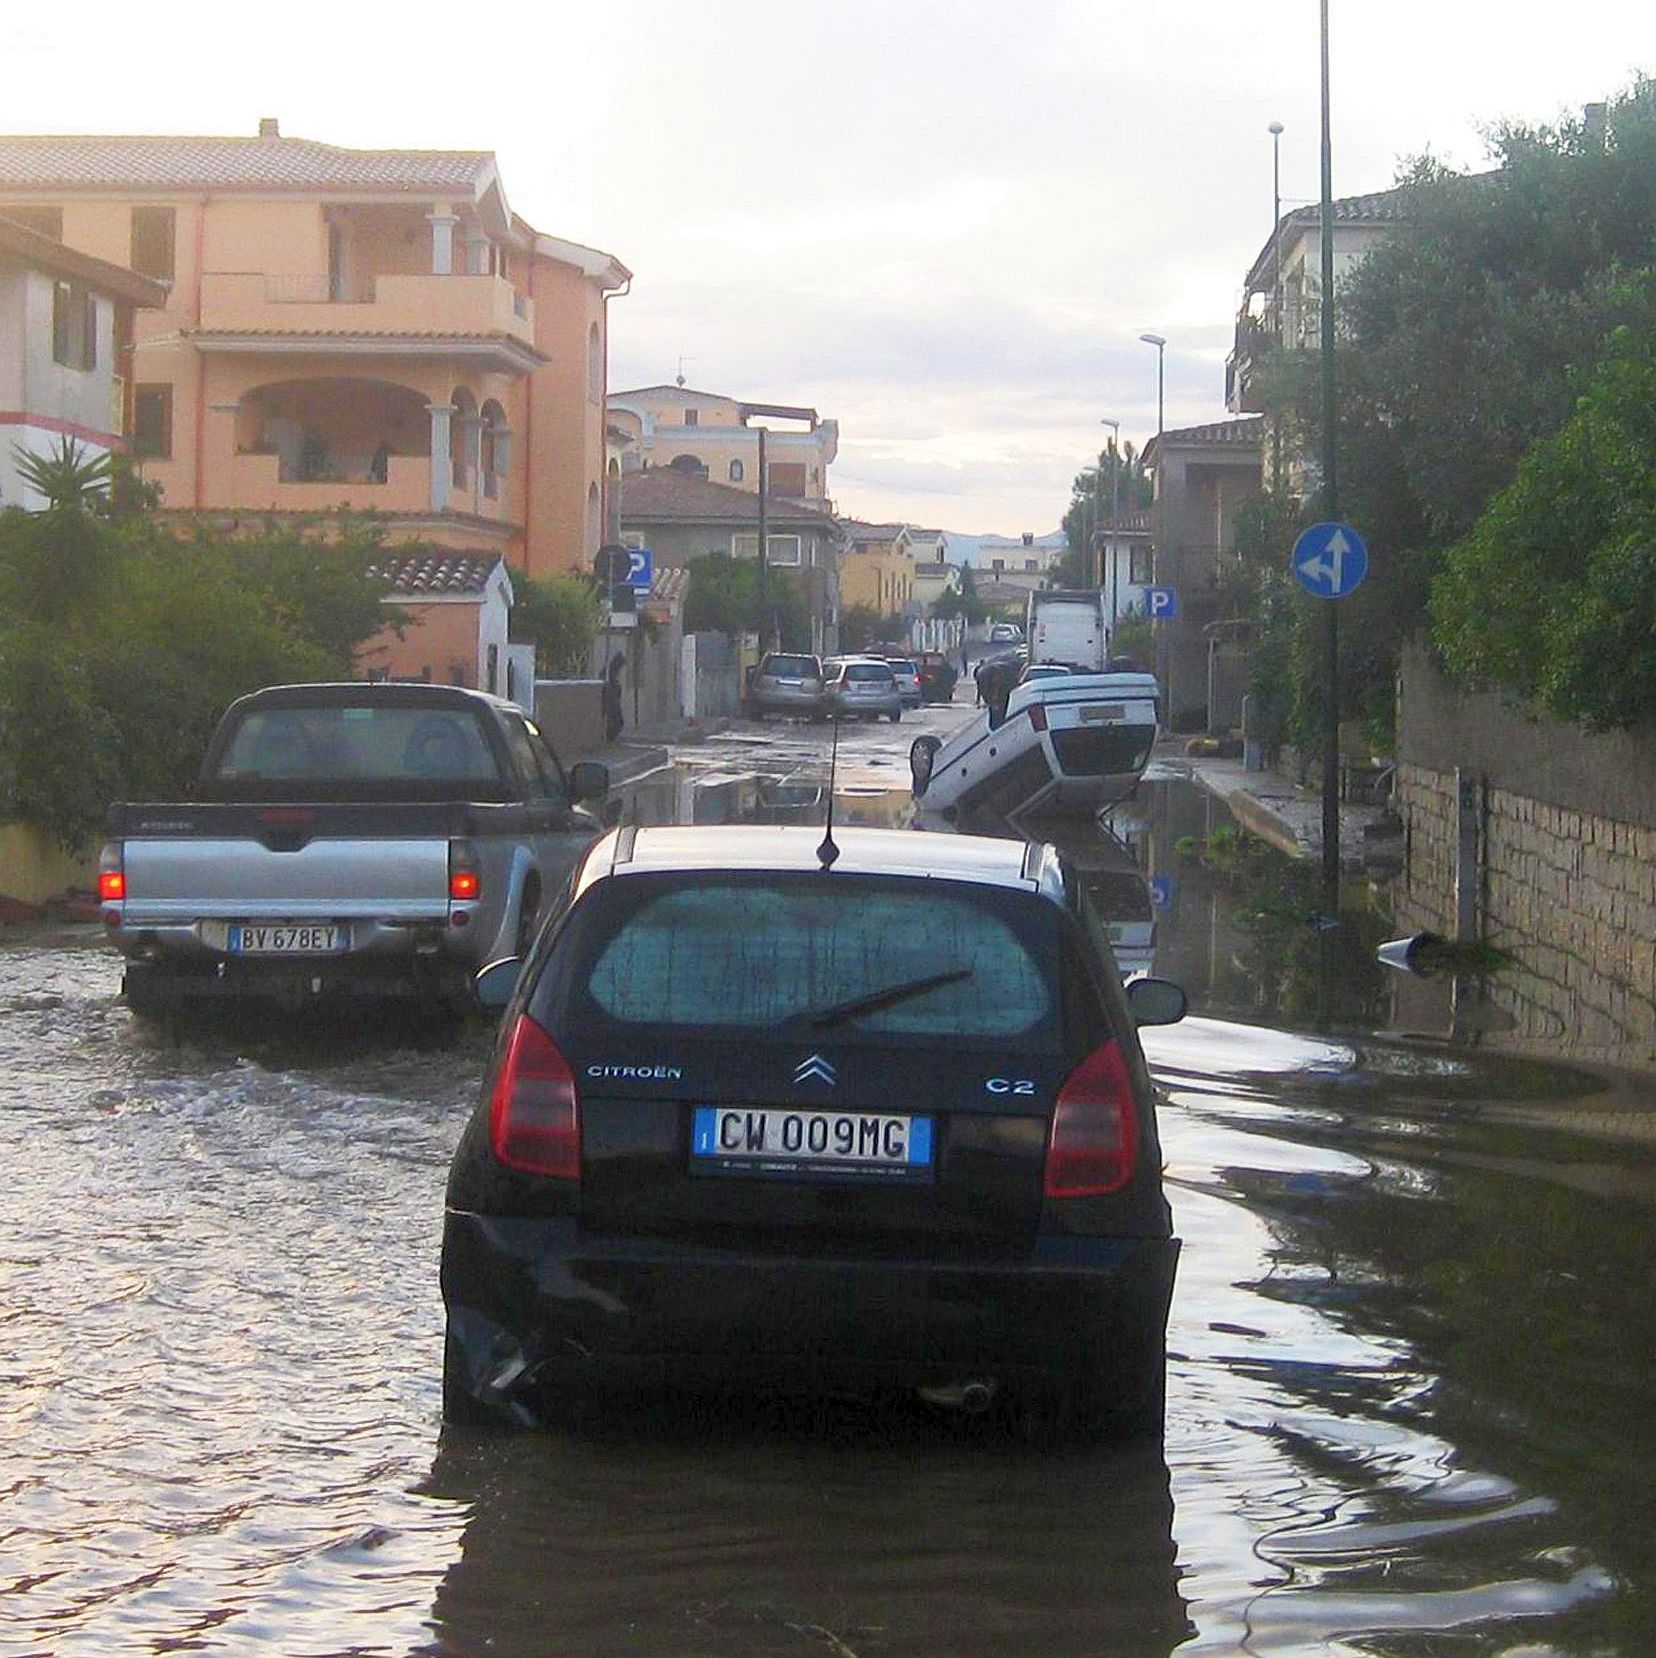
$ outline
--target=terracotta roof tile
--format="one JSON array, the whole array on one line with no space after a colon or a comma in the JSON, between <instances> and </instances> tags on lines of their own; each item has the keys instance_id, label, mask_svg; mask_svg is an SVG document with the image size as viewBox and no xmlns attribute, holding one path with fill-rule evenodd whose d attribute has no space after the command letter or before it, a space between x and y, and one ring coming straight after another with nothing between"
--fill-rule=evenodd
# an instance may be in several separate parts
<instances>
[{"instance_id":1,"label":"terracotta roof tile","mask_svg":"<svg viewBox=\"0 0 1656 1658\"><path fill-rule=\"evenodd\" d=\"M294 137L62 136L0 136L0 187L79 189L355 189L419 193L438 190L473 190L494 172L494 156L488 151L351 150Z\"/></svg>"},{"instance_id":2,"label":"terracotta roof tile","mask_svg":"<svg viewBox=\"0 0 1656 1658\"><path fill-rule=\"evenodd\" d=\"M482 595L495 569L502 562L499 555L452 550L424 549L407 555L391 555L370 570L370 574L386 580L393 595L412 599L442 595Z\"/></svg>"},{"instance_id":3,"label":"terracotta roof tile","mask_svg":"<svg viewBox=\"0 0 1656 1658\"><path fill-rule=\"evenodd\" d=\"M702 520L757 522L758 494L704 479L669 467L657 467L623 475L620 514L623 523L636 528L652 522ZM767 501L767 518L770 526L807 519L832 523L832 516L823 505L771 497Z\"/></svg>"}]
</instances>

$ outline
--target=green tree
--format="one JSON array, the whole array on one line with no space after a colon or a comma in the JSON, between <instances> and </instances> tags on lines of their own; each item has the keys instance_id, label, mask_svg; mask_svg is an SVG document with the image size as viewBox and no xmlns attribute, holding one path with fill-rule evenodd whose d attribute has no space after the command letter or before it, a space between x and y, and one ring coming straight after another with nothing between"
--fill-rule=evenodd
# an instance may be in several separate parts
<instances>
[{"instance_id":1,"label":"green tree","mask_svg":"<svg viewBox=\"0 0 1656 1658\"><path fill-rule=\"evenodd\" d=\"M1534 443L1562 427L1614 329L1656 327L1656 294L1627 276L1649 266L1656 241L1656 84L1642 79L1610 105L1603 133L1578 120L1551 127L1502 126L1492 137L1494 170L1470 177L1451 174L1428 157L1410 164L1399 183L1399 224L1338 291L1339 514L1362 530L1371 552L1369 579L1342 607L1342 703L1378 728L1389 724L1400 644L1426 623L1427 594L1451 547L1468 535ZM1294 717L1305 710L1320 651L1318 602L1284 588L1290 537L1268 549L1275 568L1258 574L1264 648L1256 651L1255 678ZM1258 384L1291 452L1314 457L1322 452L1317 354L1285 352L1261 368ZM1305 500L1273 503L1283 527L1322 515L1313 474Z\"/></svg>"},{"instance_id":2,"label":"green tree","mask_svg":"<svg viewBox=\"0 0 1656 1658\"><path fill-rule=\"evenodd\" d=\"M1466 538L1450 549L1430 596L1434 635L1448 666L1472 684L1511 691L1533 711L1598 729L1656 725L1656 329L1623 327L1613 335L1609 355L1563 429L1536 445ZM1643 283L1656 294L1656 276Z\"/></svg>"},{"instance_id":3,"label":"green tree","mask_svg":"<svg viewBox=\"0 0 1656 1658\"><path fill-rule=\"evenodd\" d=\"M811 632L809 607L794 572L773 568L768 571L768 582L762 584L758 563L720 552L705 555L689 563L689 580L685 603L685 631L715 631L729 633L755 632L761 634L767 646L773 636L780 640L780 649L801 650L810 648Z\"/></svg>"},{"instance_id":4,"label":"green tree","mask_svg":"<svg viewBox=\"0 0 1656 1658\"><path fill-rule=\"evenodd\" d=\"M564 573L536 579L514 572L512 578L514 599L509 626L513 640L535 645L537 672L554 677L577 676L586 671L592 643L603 627L603 613L594 579L579 573Z\"/></svg>"},{"instance_id":5,"label":"green tree","mask_svg":"<svg viewBox=\"0 0 1656 1658\"><path fill-rule=\"evenodd\" d=\"M1068 547L1055 566L1055 585L1075 588L1091 585L1091 571L1086 556L1093 533L1108 520L1115 505L1123 516L1147 509L1152 503L1152 486L1145 473L1142 458L1128 441L1118 449L1113 436L1092 465L1075 474L1070 501L1061 523Z\"/></svg>"}]
</instances>

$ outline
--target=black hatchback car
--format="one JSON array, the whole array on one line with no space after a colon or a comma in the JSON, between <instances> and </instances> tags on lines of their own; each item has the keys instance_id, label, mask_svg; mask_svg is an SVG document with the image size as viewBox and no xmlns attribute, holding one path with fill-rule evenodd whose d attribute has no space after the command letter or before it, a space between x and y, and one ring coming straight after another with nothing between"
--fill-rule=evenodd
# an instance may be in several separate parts
<instances>
[{"instance_id":1,"label":"black hatchback car","mask_svg":"<svg viewBox=\"0 0 1656 1658\"><path fill-rule=\"evenodd\" d=\"M1012 840L844 828L830 857L820 827L623 828L597 844L578 869L525 964L497 963L478 977L484 1004L510 997L483 1092L449 1174L441 1272L447 1317L443 1404L449 1421L529 1425L558 1421L585 1387L615 1383L916 1391L941 1406L974 1410L999 1397L1086 1434L1160 1430L1165 1327L1179 1246L1164 1196L1152 1090L1135 1026L1180 1018L1184 993L1162 980L1120 981L1107 937L1069 893L1053 849Z\"/></svg>"}]
</instances>

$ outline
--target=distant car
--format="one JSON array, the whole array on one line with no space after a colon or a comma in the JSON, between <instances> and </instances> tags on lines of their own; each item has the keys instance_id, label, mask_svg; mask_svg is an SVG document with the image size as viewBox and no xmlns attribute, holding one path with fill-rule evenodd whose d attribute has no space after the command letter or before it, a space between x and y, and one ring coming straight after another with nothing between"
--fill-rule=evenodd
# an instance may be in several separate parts
<instances>
[{"instance_id":1,"label":"distant car","mask_svg":"<svg viewBox=\"0 0 1656 1658\"><path fill-rule=\"evenodd\" d=\"M1163 1416L1166 1321L1179 1250L1163 1188L1152 1088L1136 1028L1181 1017L1184 993L1164 980L1121 981L1108 938L1050 848L975 836L839 827L829 860L818 827L621 828L598 843L580 867L526 962L501 960L478 976L479 1001L505 1010L495 1054L450 1168L443 1233L444 1413L450 1423L528 1427L560 1422L585 1391L635 1383L821 1391L911 1389L937 1407L968 1413L999 1399L1084 1435L1159 1433Z\"/></svg>"},{"instance_id":2,"label":"distant car","mask_svg":"<svg viewBox=\"0 0 1656 1658\"><path fill-rule=\"evenodd\" d=\"M764 655L748 688L747 707L753 718L762 719L769 714L791 714L820 719L826 712L825 687L823 664L815 655L772 652Z\"/></svg>"},{"instance_id":3,"label":"distant car","mask_svg":"<svg viewBox=\"0 0 1656 1658\"><path fill-rule=\"evenodd\" d=\"M908 658L886 657L887 661L892 670L897 683L903 707L907 709L921 707L922 699L921 682L917 662Z\"/></svg>"},{"instance_id":4,"label":"distant car","mask_svg":"<svg viewBox=\"0 0 1656 1658\"><path fill-rule=\"evenodd\" d=\"M1022 631L1014 624L1002 622L991 625L987 641L992 644L1017 643L1022 641Z\"/></svg>"},{"instance_id":5,"label":"distant car","mask_svg":"<svg viewBox=\"0 0 1656 1658\"><path fill-rule=\"evenodd\" d=\"M825 702L829 714L834 717L876 719L885 716L895 723L901 720L902 696L890 663L871 657L830 658L824 665L826 677Z\"/></svg>"}]
</instances>

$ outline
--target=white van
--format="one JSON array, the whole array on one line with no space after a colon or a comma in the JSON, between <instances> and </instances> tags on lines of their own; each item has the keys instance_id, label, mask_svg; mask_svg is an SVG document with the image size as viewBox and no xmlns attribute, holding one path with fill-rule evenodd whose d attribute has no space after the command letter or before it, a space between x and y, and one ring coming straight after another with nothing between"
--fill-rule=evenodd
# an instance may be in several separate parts
<instances>
[{"instance_id":1,"label":"white van","mask_svg":"<svg viewBox=\"0 0 1656 1658\"><path fill-rule=\"evenodd\" d=\"M1027 602L1026 636L1029 664L1058 663L1085 672L1104 672L1108 658L1108 634L1103 596L1098 590L1053 590L1031 592Z\"/></svg>"}]
</instances>

